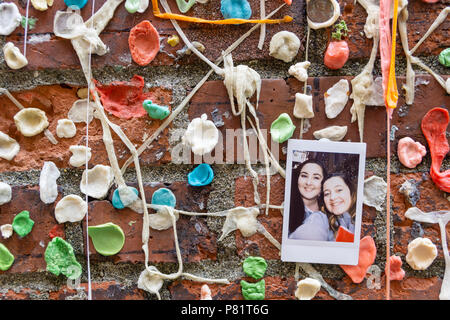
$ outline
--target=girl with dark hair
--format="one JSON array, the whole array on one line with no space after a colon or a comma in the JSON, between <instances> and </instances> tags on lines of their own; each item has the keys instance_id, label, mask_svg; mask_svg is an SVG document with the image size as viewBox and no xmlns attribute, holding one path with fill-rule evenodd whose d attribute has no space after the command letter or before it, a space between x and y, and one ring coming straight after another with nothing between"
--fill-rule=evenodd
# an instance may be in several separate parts
<instances>
[{"instance_id":1,"label":"girl with dark hair","mask_svg":"<svg viewBox=\"0 0 450 320\"><path fill-rule=\"evenodd\" d=\"M304 162L297 168L293 170L291 192L291 202L289 226L289 234L288 238L300 240L308 240L327 241L329 232L328 220L327 217L320 209L323 205L321 194L322 194L322 182L326 174L324 167L319 161L311 159Z\"/></svg>"},{"instance_id":2,"label":"girl with dark hair","mask_svg":"<svg viewBox=\"0 0 450 320\"><path fill-rule=\"evenodd\" d=\"M353 233L355 232L354 220L356 212L356 194L354 185L347 176L345 173L334 173L326 177L323 182L323 195L325 206L325 211L328 217L330 230L329 234L328 241L335 241L337 230L342 227Z\"/></svg>"}]
</instances>

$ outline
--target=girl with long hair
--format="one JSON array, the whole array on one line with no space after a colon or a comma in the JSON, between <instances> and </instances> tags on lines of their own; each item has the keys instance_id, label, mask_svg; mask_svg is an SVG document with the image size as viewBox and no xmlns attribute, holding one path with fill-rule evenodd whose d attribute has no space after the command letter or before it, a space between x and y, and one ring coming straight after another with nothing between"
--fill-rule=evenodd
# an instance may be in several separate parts
<instances>
[{"instance_id":1,"label":"girl with long hair","mask_svg":"<svg viewBox=\"0 0 450 320\"><path fill-rule=\"evenodd\" d=\"M340 172L331 174L324 179L322 187L323 189L323 197L325 206L324 210L328 217L330 231L328 239L330 241L335 241L336 235L339 227L342 227L353 233L355 232L355 228L354 221L356 213L356 194L354 185L345 173Z\"/></svg>"},{"instance_id":2,"label":"girl with long hair","mask_svg":"<svg viewBox=\"0 0 450 320\"><path fill-rule=\"evenodd\" d=\"M289 239L327 241L328 239L329 229L327 216L319 209L323 206L322 193L322 182L326 174L324 167L318 160L310 159L300 164L297 168L293 170L291 192L291 202L288 237Z\"/></svg>"}]
</instances>

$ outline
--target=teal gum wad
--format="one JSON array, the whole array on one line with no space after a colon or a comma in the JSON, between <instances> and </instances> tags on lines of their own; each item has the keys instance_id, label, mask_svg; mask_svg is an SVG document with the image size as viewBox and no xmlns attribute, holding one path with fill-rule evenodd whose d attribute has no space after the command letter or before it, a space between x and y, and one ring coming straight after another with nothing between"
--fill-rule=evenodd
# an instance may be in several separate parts
<instances>
[{"instance_id":1,"label":"teal gum wad","mask_svg":"<svg viewBox=\"0 0 450 320\"><path fill-rule=\"evenodd\" d=\"M155 119L161 120L166 118L170 113L169 107L165 106L161 106L154 103L150 100L144 100L143 105L144 110L146 110L146 111L150 117L150 118Z\"/></svg>"},{"instance_id":2,"label":"teal gum wad","mask_svg":"<svg viewBox=\"0 0 450 320\"><path fill-rule=\"evenodd\" d=\"M241 280L240 284L241 284L242 295L244 296L245 300L264 300L265 296L265 281L264 279L260 281L255 283L251 283L244 281L246 280Z\"/></svg>"},{"instance_id":3,"label":"teal gum wad","mask_svg":"<svg viewBox=\"0 0 450 320\"><path fill-rule=\"evenodd\" d=\"M112 201L112 205L117 209L123 209L131 203L125 203L125 205L120 197L119 190L119 188L118 188L113 192ZM137 189L133 187L128 187L137 197L139 193Z\"/></svg>"},{"instance_id":4,"label":"teal gum wad","mask_svg":"<svg viewBox=\"0 0 450 320\"><path fill-rule=\"evenodd\" d=\"M204 186L209 185L212 181L214 177L214 173L210 165L205 163L203 163L198 166L191 172L188 175L188 184L192 186Z\"/></svg>"},{"instance_id":5,"label":"teal gum wad","mask_svg":"<svg viewBox=\"0 0 450 320\"><path fill-rule=\"evenodd\" d=\"M249 2L246 0L221 0L221 12L224 18L227 19L237 18L244 19L248 19L251 17L252 11Z\"/></svg>"},{"instance_id":6,"label":"teal gum wad","mask_svg":"<svg viewBox=\"0 0 450 320\"><path fill-rule=\"evenodd\" d=\"M81 9L86 5L88 0L64 0L64 3L69 7L75 9Z\"/></svg>"},{"instance_id":7,"label":"teal gum wad","mask_svg":"<svg viewBox=\"0 0 450 320\"><path fill-rule=\"evenodd\" d=\"M30 233L34 225L34 221L30 218L29 212L25 210L16 215L13 221L12 226L13 229L20 237L24 237Z\"/></svg>"},{"instance_id":8,"label":"teal gum wad","mask_svg":"<svg viewBox=\"0 0 450 320\"><path fill-rule=\"evenodd\" d=\"M173 207L175 207L176 203L176 198L172 191L166 188L160 188L153 193L151 203L155 205L163 205Z\"/></svg>"},{"instance_id":9,"label":"teal gum wad","mask_svg":"<svg viewBox=\"0 0 450 320\"><path fill-rule=\"evenodd\" d=\"M74 251L71 245L60 237L55 237L48 245L44 255L45 260L47 264L47 270L57 276L61 274L65 275L68 279L76 279L80 277L82 272L82 267L75 258Z\"/></svg>"},{"instance_id":10,"label":"teal gum wad","mask_svg":"<svg viewBox=\"0 0 450 320\"><path fill-rule=\"evenodd\" d=\"M450 48L448 48L444 50L439 54L439 62L443 65L447 67L450 67Z\"/></svg>"},{"instance_id":11,"label":"teal gum wad","mask_svg":"<svg viewBox=\"0 0 450 320\"><path fill-rule=\"evenodd\" d=\"M265 273L267 268L267 264L264 258L260 257L255 257L251 256L247 258L246 258L243 263L243 269L246 274L247 275L255 279L259 279L263 277Z\"/></svg>"}]
</instances>

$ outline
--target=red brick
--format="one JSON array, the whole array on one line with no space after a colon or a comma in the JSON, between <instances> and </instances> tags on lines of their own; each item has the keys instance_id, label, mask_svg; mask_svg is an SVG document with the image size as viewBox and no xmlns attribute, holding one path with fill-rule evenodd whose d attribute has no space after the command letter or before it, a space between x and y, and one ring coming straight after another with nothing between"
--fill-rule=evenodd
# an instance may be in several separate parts
<instances>
[{"instance_id":1,"label":"red brick","mask_svg":"<svg viewBox=\"0 0 450 320\"><path fill-rule=\"evenodd\" d=\"M42 133L33 137L25 137L17 130L13 117L20 110L5 96L0 96L0 106L3 111L0 117L0 130L16 140L20 145L21 149L14 159L9 161L0 158L0 172L11 171L23 171L33 169L40 169L45 161L52 161L60 168L71 167L68 163L69 159L72 154L69 150L70 145L85 145L86 124L82 123L76 123L77 133L74 138L57 138L56 133L56 127L59 119L65 118L73 103L78 99L76 92L78 88L56 85L38 87L34 89L12 94L26 107L35 107L46 111L49 123L49 129L58 141L58 145L53 145ZM124 132L135 146L140 146L143 141L144 134L151 135L161 124L161 120L152 120L146 116L127 120L122 119L109 115L110 121L120 126ZM92 157L89 165L102 164L109 164L109 162L102 138L103 133L100 121L95 118L89 126L89 145L92 149ZM141 165L160 163L166 163L171 160L168 150L168 128L166 128L157 141L153 142L153 148L145 151L140 157ZM111 130L120 166L131 156L125 145L115 133ZM156 103L170 104L171 99L171 91L163 88L152 88L148 90L154 93Z\"/></svg>"},{"instance_id":2,"label":"red brick","mask_svg":"<svg viewBox=\"0 0 450 320\"><path fill-rule=\"evenodd\" d=\"M449 203L445 196L445 192L441 191L432 181L428 173L418 173L391 174L391 193L393 196L393 201L392 206L394 215L394 224L400 226L412 226L412 220L406 218L405 215L406 210L412 206L404 195L398 191L400 187L404 182L404 181L412 179L419 183L418 189L420 193L420 197L416 204L417 207L425 212L444 210L448 210Z\"/></svg>"},{"instance_id":3,"label":"red brick","mask_svg":"<svg viewBox=\"0 0 450 320\"><path fill-rule=\"evenodd\" d=\"M40 294L40 291L27 288L23 289L22 289L17 292L11 289L10 289L5 292L0 292L0 300L30 300L32 295L35 294Z\"/></svg>"},{"instance_id":4,"label":"red brick","mask_svg":"<svg viewBox=\"0 0 450 320\"><path fill-rule=\"evenodd\" d=\"M265 291L265 300L290 300L295 299L294 293L296 289L296 281L292 278L285 278L267 276L263 277L265 281L266 286ZM169 289L173 300L200 300L200 294L201 286L205 283L183 280L181 281L176 281L169 285ZM241 290L240 279L233 281L228 285L218 284L208 284L211 291L212 300L244 300ZM247 277L241 279L250 282L255 282L255 280Z\"/></svg>"},{"instance_id":5,"label":"red brick","mask_svg":"<svg viewBox=\"0 0 450 320\"><path fill-rule=\"evenodd\" d=\"M245 256L248 254L255 254L266 259L280 259L279 250L262 235L259 233L249 237L243 237L239 231L235 232L238 255ZM235 206L240 206L249 207L255 205L254 198L252 179L248 177L240 177L235 180ZM282 223L283 218L279 209L270 209L268 215L265 215L265 210L261 209L261 212L257 219L276 240L281 243ZM271 182L270 205L280 205L284 200L284 178L277 174L271 177ZM260 196L261 203L265 203L266 199L266 176L259 176L260 182L258 188L258 192Z\"/></svg>"},{"instance_id":6,"label":"red brick","mask_svg":"<svg viewBox=\"0 0 450 320\"><path fill-rule=\"evenodd\" d=\"M289 114L296 128L292 138L298 138L301 123L300 119L293 117L293 109L295 102L295 93L303 91L303 84L291 77L286 81L279 79L263 79L258 109L257 113L260 121L261 128L268 131L267 143L271 146L270 125L281 113L285 112ZM444 91L432 77L427 75L420 75L422 79L429 81L427 86L421 85L417 86L414 104L409 107L411 111L405 116L399 117L400 107L394 111L392 123L400 129L396 132L397 140L406 135L426 145L420 127L420 122L424 114L428 111L430 106L438 106L445 105L448 101L448 97ZM229 99L223 81L207 81L193 97L188 111L190 120L206 113L210 120L214 111L221 116L224 123L219 129L224 139L226 146L226 129L241 129L240 118L232 115ZM353 77L321 77L319 78L309 78L308 83L312 88L313 102L315 117L309 120L311 125L307 133L303 134L303 139L314 140L313 132L331 125L348 125L348 132L343 141L359 142L359 133L357 121L350 123L351 118L350 109L353 103L351 98L341 114L336 119L328 119L325 114L324 93L334 84L342 78L348 79L350 81ZM384 107L367 106L365 113L364 140L367 144L367 157L386 157L386 113ZM288 146L286 141L279 146L280 161L287 159L280 148ZM404 99L401 92L398 103L399 107L404 105ZM398 84L399 89L404 82L404 77L398 77ZM235 159L237 159L237 138L234 138L235 150ZM396 141L392 145L392 153L396 152ZM228 160L224 148L223 160ZM246 129L251 128L250 123L246 122Z\"/></svg>"},{"instance_id":7,"label":"red brick","mask_svg":"<svg viewBox=\"0 0 450 320\"><path fill-rule=\"evenodd\" d=\"M144 291L139 289L136 287L126 287L114 281L100 282L102 283L95 282L91 283L92 297L93 300L146 300L146 295ZM50 292L49 297L50 300L64 300L73 296L77 295L77 289L72 289L67 286L63 286L57 291ZM88 283L81 283L80 285L87 296L88 288Z\"/></svg>"},{"instance_id":8,"label":"red brick","mask_svg":"<svg viewBox=\"0 0 450 320\"><path fill-rule=\"evenodd\" d=\"M116 210L108 200L102 201L93 201L89 203L89 226L111 222L120 226L125 234L125 245L118 254L107 257L97 254L91 240L90 244L91 260L111 261L115 263L124 262L136 263L145 261L142 246L142 227L143 215L128 209ZM181 215L177 223L177 233L182 257L184 262L194 262L207 259L215 260L217 252L216 237L208 229L204 217L189 217ZM197 188L189 186L183 182L175 182L168 185L161 183L146 185L145 189L147 202L150 203L152 193L163 186L173 191L177 199L177 209L195 212L205 212L206 205L210 187ZM162 231L150 229L149 254L149 261L153 263L177 261L172 227ZM85 222L82 227L85 233ZM150 209L149 214L154 213Z\"/></svg>"},{"instance_id":9,"label":"red brick","mask_svg":"<svg viewBox=\"0 0 450 320\"><path fill-rule=\"evenodd\" d=\"M35 223L31 232L21 239L15 232L9 239L2 239L1 241L15 257L15 261L9 270L5 271L0 271L0 274L7 273L19 273L41 271L45 271L46 267L46 263L44 259L44 253L47 245L51 240L48 234L49 232L57 222L54 216L54 207L61 197L60 194L54 204L45 204L40 199L39 186L34 186L22 187L12 186L12 198L11 202L0 206L0 225L7 224L12 224L15 215L24 210L29 211L30 217Z\"/></svg>"}]
</instances>

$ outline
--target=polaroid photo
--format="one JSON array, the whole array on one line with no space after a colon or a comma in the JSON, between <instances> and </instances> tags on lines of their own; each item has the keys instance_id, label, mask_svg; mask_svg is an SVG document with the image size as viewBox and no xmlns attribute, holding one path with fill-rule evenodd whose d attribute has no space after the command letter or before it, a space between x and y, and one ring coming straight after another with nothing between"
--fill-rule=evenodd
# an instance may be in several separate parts
<instances>
[{"instance_id":1,"label":"polaroid photo","mask_svg":"<svg viewBox=\"0 0 450 320\"><path fill-rule=\"evenodd\" d=\"M282 237L281 260L287 262L321 263L326 264L358 265L363 198L363 194L366 147L365 143L340 142L313 140L301 140L289 139L288 144Z\"/></svg>"}]
</instances>

